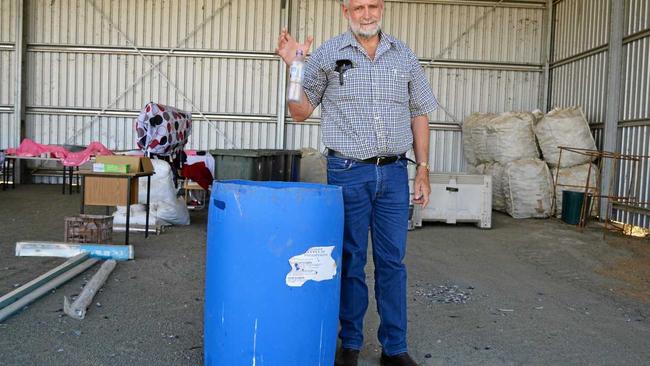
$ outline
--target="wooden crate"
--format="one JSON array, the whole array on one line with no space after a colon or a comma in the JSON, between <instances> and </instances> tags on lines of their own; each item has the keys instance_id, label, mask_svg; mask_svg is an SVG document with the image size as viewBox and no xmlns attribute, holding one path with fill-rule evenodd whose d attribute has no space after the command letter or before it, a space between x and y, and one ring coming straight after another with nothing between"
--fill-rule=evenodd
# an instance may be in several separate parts
<instances>
[{"instance_id":1,"label":"wooden crate","mask_svg":"<svg viewBox=\"0 0 650 366\"><path fill-rule=\"evenodd\" d=\"M112 243L113 223L113 217L111 216L82 214L77 216L65 218L65 242L74 243L85 243L108 244Z\"/></svg>"}]
</instances>

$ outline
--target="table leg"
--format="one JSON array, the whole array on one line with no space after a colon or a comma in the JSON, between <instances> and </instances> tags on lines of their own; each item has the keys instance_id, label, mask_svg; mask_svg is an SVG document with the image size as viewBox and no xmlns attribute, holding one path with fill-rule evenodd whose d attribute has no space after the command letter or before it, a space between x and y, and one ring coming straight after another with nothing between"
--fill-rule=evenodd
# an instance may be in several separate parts
<instances>
[{"instance_id":1,"label":"table leg","mask_svg":"<svg viewBox=\"0 0 650 366\"><path fill-rule=\"evenodd\" d=\"M85 195L84 191L85 189L85 176L82 177L81 196L81 204L80 213L82 214L84 213L85 203L85 199L84 201Z\"/></svg>"},{"instance_id":2,"label":"table leg","mask_svg":"<svg viewBox=\"0 0 650 366\"><path fill-rule=\"evenodd\" d=\"M149 214L150 206L150 184L151 176L147 176L147 191L146 206L146 210L145 231L145 238L148 238L149 218L150 212Z\"/></svg>"},{"instance_id":3,"label":"table leg","mask_svg":"<svg viewBox=\"0 0 650 366\"><path fill-rule=\"evenodd\" d=\"M125 245L129 245L129 229L130 217L131 195L131 183L132 179L131 177L127 177L127 201L126 210L125 241Z\"/></svg>"},{"instance_id":4,"label":"table leg","mask_svg":"<svg viewBox=\"0 0 650 366\"><path fill-rule=\"evenodd\" d=\"M6 190L6 187L8 183L8 176L9 162L9 158L5 158L5 161L3 161L2 166L2 182L3 186L2 191Z\"/></svg>"},{"instance_id":5,"label":"table leg","mask_svg":"<svg viewBox=\"0 0 650 366\"><path fill-rule=\"evenodd\" d=\"M15 189L16 183L16 159L12 159L11 162L12 181L12 189Z\"/></svg>"},{"instance_id":6,"label":"table leg","mask_svg":"<svg viewBox=\"0 0 650 366\"><path fill-rule=\"evenodd\" d=\"M62 180L63 178L62 185L62 194L65 195L66 181L67 173L67 169L65 165L63 167L63 171Z\"/></svg>"},{"instance_id":7,"label":"table leg","mask_svg":"<svg viewBox=\"0 0 650 366\"><path fill-rule=\"evenodd\" d=\"M70 166L69 169L69 183L68 190L70 195L72 194L72 190L73 178L74 167L72 166Z\"/></svg>"}]
</instances>

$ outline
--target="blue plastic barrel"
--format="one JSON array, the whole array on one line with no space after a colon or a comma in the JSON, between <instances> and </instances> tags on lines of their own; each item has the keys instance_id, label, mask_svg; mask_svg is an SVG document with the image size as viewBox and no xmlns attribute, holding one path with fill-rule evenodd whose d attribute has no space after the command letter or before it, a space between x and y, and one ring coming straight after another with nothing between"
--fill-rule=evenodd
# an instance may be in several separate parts
<instances>
[{"instance_id":1,"label":"blue plastic barrel","mask_svg":"<svg viewBox=\"0 0 650 366\"><path fill-rule=\"evenodd\" d=\"M212 366L264 365L273 366L333 366L337 338L340 285L341 254L343 231L343 201L340 187L308 183L255 181L226 181L214 183L210 201L208 226L204 320L204 364Z\"/></svg>"}]
</instances>

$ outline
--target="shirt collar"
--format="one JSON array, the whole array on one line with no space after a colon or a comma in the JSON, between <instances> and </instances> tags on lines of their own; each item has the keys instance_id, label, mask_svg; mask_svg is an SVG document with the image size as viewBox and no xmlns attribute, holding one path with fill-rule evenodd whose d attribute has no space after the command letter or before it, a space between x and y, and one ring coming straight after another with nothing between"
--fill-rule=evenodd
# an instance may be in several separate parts
<instances>
[{"instance_id":1,"label":"shirt collar","mask_svg":"<svg viewBox=\"0 0 650 366\"><path fill-rule=\"evenodd\" d=\"M363 48L362 47L357 40L352 31L348 29L343 35L342 43L341 44L339 50L341 50L346 47L351 46L355 46L359 48ZM383 49L387 50L396 43L395 39L391 36L381 30L380 31L380 41L378 47L378 51Z\"/></svg>"}]
</instances>

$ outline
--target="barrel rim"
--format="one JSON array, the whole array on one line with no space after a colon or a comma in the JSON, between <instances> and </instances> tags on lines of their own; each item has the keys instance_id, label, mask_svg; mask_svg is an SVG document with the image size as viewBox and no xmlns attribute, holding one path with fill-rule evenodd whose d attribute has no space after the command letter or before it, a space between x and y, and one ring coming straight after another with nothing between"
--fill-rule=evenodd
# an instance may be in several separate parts
<instances>
[{"instance_id":1,"label":"barrel rim","mask_svg":"<svg viewBox=\"0 0 650 366\"><path fill-rule=\"evenodd\" d=\"M292 189L336 191L341 191L342 189L340 186L308 182L297 182L275 181L258 181L235 179L230 180L216 180L214 183L215 186L219 185L230 188L233 187L240 187L242 186L247 187L271 189Z\"/></svg>"}]
</instances>

